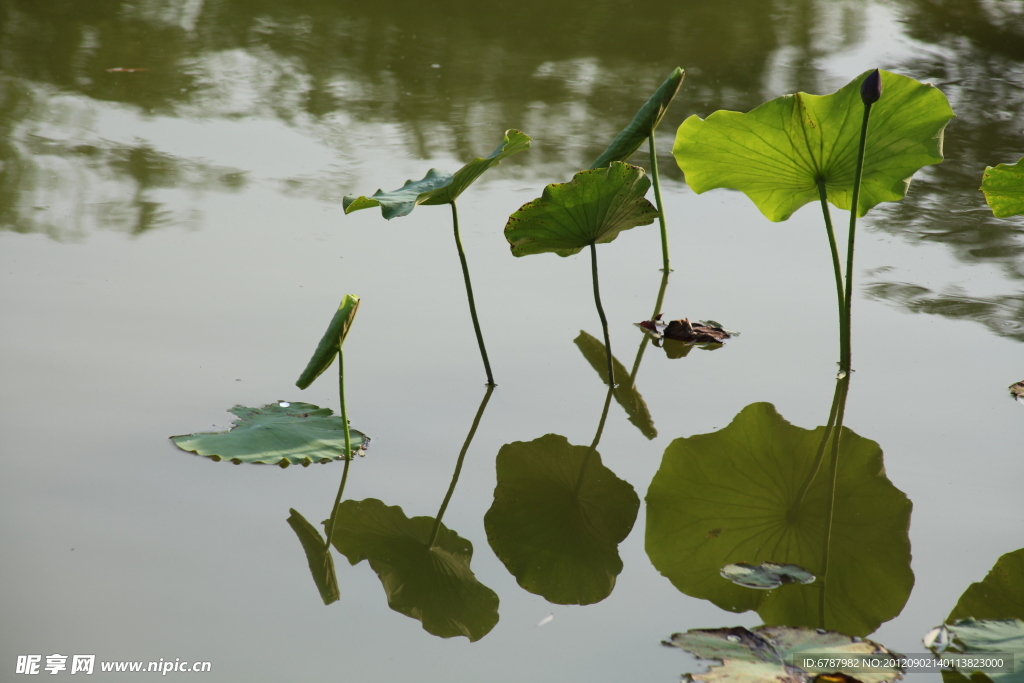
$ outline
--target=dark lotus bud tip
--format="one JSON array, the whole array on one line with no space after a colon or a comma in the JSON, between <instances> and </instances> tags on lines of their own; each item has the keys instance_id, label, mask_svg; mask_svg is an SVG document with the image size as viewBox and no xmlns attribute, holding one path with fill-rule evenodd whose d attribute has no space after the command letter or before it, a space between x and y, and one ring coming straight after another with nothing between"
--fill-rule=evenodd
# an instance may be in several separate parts
<instances>
[{"instance_id":1,"label":"dark lotus bud tip","mask_svg":"<svg viewBox=\"0 0 1024 683\"><path fill-rule=\"evenodd\" d=\"M872 105L880 99L882 92L882 81L879 69L876 69L866 77L862 83L860 91L862 102L866 105Z\"/></svg>"}]
</instances>

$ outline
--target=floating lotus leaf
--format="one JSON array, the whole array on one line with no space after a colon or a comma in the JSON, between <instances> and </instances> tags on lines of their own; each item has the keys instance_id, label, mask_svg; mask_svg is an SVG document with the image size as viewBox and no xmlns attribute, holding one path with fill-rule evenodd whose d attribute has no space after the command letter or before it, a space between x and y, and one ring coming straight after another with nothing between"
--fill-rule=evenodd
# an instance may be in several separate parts
<instances>
[{"instance_id":1,"label":"floating lotus leaf","mask_svg":"<svg viewBox=\"0 0 1024 683\"><path fill-rule=\"evenodd\" d=\"M330 548L318 530L294 509L290 509L290 515L287 519L288 523L297 535L306 555L310 571L318 590L325 605L331 604L340 598L333 558Z\"/></svg>"},{"instance_id":2,"label":"floating lotus leaf","mask_svg":"<svg viewBox=\"0 0 1024 683\"><path fill-rule=\"evenodd\" d=\"M347 294L343 298L339 307L314 353L296 384L301 389L305 389L332 364L338 353L351 326L358 309L360 300L357 296Z\"/></svg>"},{"instance_id":3,"label":"floating lotus leaf","mask_svg":"<svg viewBox=\"0 0 1024 683\"><path fill-rule=\"evenodd\" d=\"M996 218L1004 218L1024 214L1024 157L1015 164L1000 164L995 167L986 167L983 177L983 181L980 189L985 195L986 200Z\"/></svg>"},{"instance_id":4,"label":"floating lotus leaf","mask_svg":"<svg viewBox=\"0 0 1024 683\"><path fill-rule=\"evenodd\" d=\"M756 610L766 623L819 627L819 600L824 590L824 628L864 637L901 611L913 587L908 533L911 503L885 476L880 446L843 427L840 444L828 574L822 572L831 488L827 458L800 503L799 492L812 470L824 427L808 431L789 424L768 402L748 405L721 431L674 440L668 447L647 494L646 550L655 567L685 594L708 600L729 611ZM751 590L722 579L719 568L738 562L755 564L765 561L800 565L819 579L812 585L789 585L770 591Z\"/></svg>"},{"instance_id":5,"label":"floating lotus leaf","mask_svg":"<svg viewBox=\"0 0 1024 683\"><path fill-rule=\"evenodd\" d=\"M806 203L819 200L818 179L824 179L829 202L842 209L850 210L863 110L859 87L867 71L832 95L818 96L801 93L776 98L747 113L717 111L704 120L692 115L677 130L673 153L690 187L698 194L717 187L743 191L770 221L783 221ZM858 211L860 217L880 202L901 200L906 194L912 174L924 166L942 162L943 128L954 115L944 95L932 86L904 76L881 71L884 95L872 106Z\"/></svg>"},{"instance_id":6,"label":"floating lotus leaf","mask_svg":"<svg viewBox=\"0 0 1024 683\"><path fill-rule=\"evenodd\" d=\"M608 147L589 168L593 169L607 166L613 161L626 161L649 137L657 127L680 88L685 74L682 68L677 67L640 109L627 127L621 131Z\"/></svg>"},{"instance_id":7,"label":"floating lotus leaf","mask_svg":"<svg viewBox=\"0 0 1024 683\"><path fill-rule=\"evenodd\" d=\"M947 618L947 622L972 617L976 619L1024 619L1024 548L1002 555L982 582L971 584L963 594L954 608Z\"/></svg>"},{"instance_id":8,"label":"floating lotus leaf","mask_svg":"<svg viewBox=\"0 0 1024 683\"><path fill-rule=\"evenodd\" d=\"M649 439L654 439L657 434L651 415L643 398L637 390L629 373L623 365L613 357L614 373L617 384L614 390L614 397L627 413L629 421L633 424ZM582 330L574 342L588 362L598 373L604 383L608 385L607 370L607 353L605 344Z\"/></svg>"},{"instance_id":9,"label":"floating lotus leaf","mask_svg":"<svg viewBox=\"0 0 1024 683\"><path fill-rule=\"evenodd\" d=\"M711 666L706 673L687 674L683 680L718 683L810 682L819 670L809 665L806 669L800 665L805 657L811 659L818 655L854 659L863 656L884 656L891 653L879 644L839 633L807 628L797 628L782 626L763 626L752 631L742 627L714 629L697 629L675 634L663 644L681 648L701 659L719 660L722 664ZM868 673L857 671L853 674L860 683L881 683L898 679L900 674L896 668ZM839 668L838 673L853 672L857 669ZM825 673L835 673L838 669L830 669Z\"/></svg>"},{"instance_id":10,"label":"floating lotus leaf","mask_svg":"<svg viewBox=\"0 0 1024 683\"><path fill-rule=\"evenodd\" d=\"M778 564L766 562L753 566L743 562L724 566L720 572L723 578L727 579L741 586L763 590L771 590L784 584L795 583L807 584L815 581L815 576L798 565L788 564Z\"/></svg>"},{"instance_id":11,"label":"floating lotus leaf","mask_svg":"<svg viewBox=\"0 0 1024 683\"><path fill-rule=\"evenodd\" d=\"M418 204L435 205L451 203L485 172L508 156L529 149L531 138L518 130L510 129L505 132L504 140L489 156L472 160L454 174L436 169L430 169L425 177L418 181L408 180L402 188L389 192L379 190L370 197L362 196L344 196L343 207L346 214L362 209L379 206L385 219L409 215Z\"/></svg>"},{"instance_id":12,"label":"floating lotus leaf","mask_svg":"<svg viewBox=\"0 0 1024 683\"><path fill-rule=\"evenodd\" d=\"M434 522L430 517L407 518L399 506L388 506L374 498L360 501L345 500L338 506L333 537L334 546L354 565L366 558L380 579L392 609L420 621L427 632L445 638L464 636L475 642L486 635L498 621L498 596L478 581L470 568L472 544L441 524L434 546L429 545Z\"/></svg>"},{"instance_id":13,"label":"floating lotus leaf","mask_svg":"<svg viewBox=\"0 0 1024 683\"><path fill-rule=\"evenodd\" d=\"M659 214L653 205L643 197L651 185L643 169L620 162L611 162L610 167L579 171L569 183L548 184L541 197L525 204L509 217L504 233L515 256L553 252L565 257L577 253L589 245L611 242L624 230L652 223Z\"/></svg>"},{"instance_id":14,"label":"floating lotus leaf","mask_svg":"<svg viewBox=\"0 0 1024 683\"><path fill-rule=\"evenodd\" d=\"M959 654L977 655L979 659L1004 659L996 656L1005 654L1014 658L1012 670L1004 672L996 671L974 672L969 668L964 668L957 672L950 672L950 677L943 672L943 681L957 681L968 680L966 674L970 674L970 681L990 680L994 683L1024 683L1024 619L998 619L988 620L964 619L940 627L926 636L926 644L935 652L946 655Z\"/></svg>"},{"instance_id":15,"label":"floating lotus leaf","mask_svg":"<svg viewBox=\"0 0 1024 683\"><path fill-rule=\"evenodd\" d=\"M504 445L497 456L497 484L492 505L483 520L491 548L524 589L557 604L593 604L609 596L623 567L617 546L631 531L639 509L639 498L630 484L620 479L602 464L599 453L587 447L571 445L564 436L549 434L529 442L516 442Z\"/></svg>"},{"instance_id":16,"label":"floating lotus leaf","mask_svg":"<svg viewBox=\"0 0 1024 683\"><path fill-rule=\"evenodd\" d=\"M229 431L190 434L169 437L180 449L218 460L230 460L236 464L245 463L277 464L283 467L294 464L324 463L345 458L344 423L340 417L333 416L332 410L305 403L281 403L268 404L260 408L236 406L229 411L239 417ZM360 432L350 429L352 450L351 455L363 455L370 439Z\"/></svg>"}]
</instances>

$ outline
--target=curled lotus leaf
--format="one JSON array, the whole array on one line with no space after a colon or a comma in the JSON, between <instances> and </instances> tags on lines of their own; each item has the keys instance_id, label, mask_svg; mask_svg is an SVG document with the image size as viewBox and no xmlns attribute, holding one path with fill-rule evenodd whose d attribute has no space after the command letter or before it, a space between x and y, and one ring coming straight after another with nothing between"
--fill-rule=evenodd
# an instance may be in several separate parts
<instances>
[{"instance_id":1,"label":"curled lotus leaf","mask_svg":"<svg viewBox=\"0 0 1024 683\"><path fill-rule=\"evenodd\" d=\"M275 464L285 467L295 464L325 463L345 458L345 426L342 418L334 415L331 409L300 402L278 402L255 408L236 406L229 410L238 417L229 431L199 433L169 437L178 448L217 460L228 460L236 464L246 463ZM370 439L360 432L350 428L352 455L364 455Z\"/></svg>"},{"instance_id":2,"label":"curled lotus leaf","mask_svg":"<svg viewBox=\"0 0 1024 683\"><path fill-rule=\"evenodd\" d=\"M698 194L718 187L743 191L769 220L782 222L803 205L819 200L818 181L824 181L828 201L843 210L851 207L863 108L859 86L869 72L863 73L834 94L821 96L798 93L774 99L747 113L716 111L704 120L691 115L679 127L672 152L690 187ZM880 202L901 200L907 193L911 176L923 166L942 162L943 129L954 115L945 96L933 86L902 75L881 71L884 95L872 106L857 213L860 217Z\"/></svg>"}]
</instances>

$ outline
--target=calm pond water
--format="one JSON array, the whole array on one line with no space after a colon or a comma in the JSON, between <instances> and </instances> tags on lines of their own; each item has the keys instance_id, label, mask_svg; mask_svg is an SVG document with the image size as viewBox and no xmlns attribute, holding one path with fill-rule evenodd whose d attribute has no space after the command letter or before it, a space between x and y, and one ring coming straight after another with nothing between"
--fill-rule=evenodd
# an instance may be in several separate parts
<instances>
[{"instance_id":1,"label":"calm pond water","mask_svg":"<svg viewBox=\"0 0 1024 683\"><path fill-rule=\"evenodd\" d=\"M1024 4L997 0L654 2L641 13L612 2L451 3L191 0L11 1L0 7L0 309L3 315L3 441L0 663L8 680L20 655L95 654L98 661L211 661L214 681L403 680L673 681L698 667L693 657L659 642L686 629L760 625L786 600L818 601L821 583L772 590L757 614L718 575L708 549L743 525L718 516L723 494L700 478L667 481L668 495L689 496L676 530L696 538L685 552L658 539L678 511L644 501L672 440L716 432L755 413L809 430L827 423L833 397L838 341L831 263L816 206L772 224L739 192L690 192L670 154L675 129L688 115L749 108L788 92L831 93L868 68L879 67L936 84L958 114L945 131L945 162L917 173L905 201L879 206L860 225L855 273L854 366L844 425L884 451L884 478L872 445L860 442L872 488L839 491L843 525L831 569L849 580L828 602L829 622L903 652L923 652L921 639L1004 554L1024 548L1024 409L1005 388L1024 377L1024 219L995 220L977 189L984 168L1024 156ZM587 606L556 604L521 587L489 541L498 471L510 445L555 434L580 447L591 444L605 405L605 387L575 339L602 335L592 298L589 256L513 258L501 231L510 213L592 161L676 65L688 74L659 131L660 166L674 262L662 305L666 318L714 319L743 335L715 351L695 350L681 359L648 345L634 379L650 419L611 403L598 448L603 466L637 497L597 494L597 505L616 499L622 568L609 596ZM315 525L330 514L343 464L286 468L214 462L177 450L167 436L229 427L231 406L298 400L338 408L332 372L302 392L294 384L344 293L363 297L358 318L346 342L347 402L352 425L374 439L365 458L352 462L345 499L378 499L412 517L437 515L485 392L447 208L426 206L387 223L375 209L343 216L342 196L371 193L488 154L510 127L530 134L534 146L490 171L459 199L462 234L496 381L443 518L444 525L472 544L472 572L498 598L498 622L478 640L431 636L419 621L391 609L375 571L334 552L341 600L324 607L287 516L293 507ZM649 318L662 283L657 225L637 227L597 250L614 353L628 369L645 341L633 323ZM807 455L780 458L775 471L716 456L680 475L706 474L742 506L750 490L768 490ZM612 549L559 584L589 586L586 571L616 575ZM784 443L783 435L757 422L751 443ZM668 552L675 584L659 571Z\"/></svg>"}]
</instances>

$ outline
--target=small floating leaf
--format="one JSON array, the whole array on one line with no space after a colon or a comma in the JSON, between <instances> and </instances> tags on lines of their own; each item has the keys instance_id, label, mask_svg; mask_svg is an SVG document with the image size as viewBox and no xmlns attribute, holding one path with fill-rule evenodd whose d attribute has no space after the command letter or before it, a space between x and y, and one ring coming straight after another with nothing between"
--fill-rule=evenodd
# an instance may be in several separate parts
<instances>
[{"instance_id":1,"label":"small floating leaf","mask_svg":"<svg viewBox=\"0 0 1024 683\"><path fill-rule=\"evenodd\" d=\"M742 190L768 219L782 222L803 205L819 200L818 179L824 179L829 202L842 209L850 210L863 109L859 89L867 71L832 95L818 96L801 93L776 98L747 113L716 111L704 120L692 115L677 130L673 153L690 187L699 194L716 187ZM886 95L872 107L857 216L862 216L880 202L901 200L906 194L911 176L923 166L942 162L943 128L954 115L944 95L932 86L904 76L881 71Z\"/></svg>"},{"instance_id":2,"label":"small floating leaf","mask_svg":"<svg viewBox=\"0 0 1024 683\"><path fill-rule=\"evenodd\" d=\"M945 637L938 639L933 638L936 629L929 633L925 640L932 640L930 648L933 652L978 655L977 660L988 659L985 655L992 655L991 659L996 659L996 655L1005 653L1014 656L1012 671L1002 672L987 671L985 675L994 683L1021 683L1024 679L1024 619L999 619L987 620L968 618L944 625L939 629ZM971 673L972 669L967 668L959 670L965 677ZM975 680L975 675L970 680Z\"/></svg>"},{"instance_id":3,"label":"small floating leaf","mask_svg":"<svg viewBox=\"0 0 1024 683\"><path fill-rule=\"evenodd\" d=\"M642 107L638 111L631 123L619 133L609 146L589 168L593 169L607 166L614 161L626 161L650 136L657 127L680 88L685 74L682 68L677 67Z\"/></svg>"},{"instance_id":4,"label":"small floating leaf","mask_svg":"<svg viewBox=\"0 0 1024 683\"><path fill-rule=\"evenodd\" d=\"M376 499L346 500L337 509L333 544L354 565L366 558L380 579L392 609L420 621L425 631L444 638L464 636L475 642L489 633L498 621L498 597L494 592L479 582L470 568L473 549L470 542L441 524L434 546L429 545L435 519L428 517L408 518L399 506L388 506Z\"/></svg>"},{"instance_id":5,"label":"small floating leaf","mask_svg":"<svg viewBox=\"0 0 1024 683\"><path fill-rule=\"evenodd\" d=\"M1009 386L1009 390L1011 394L1017 401L1024 402L1024 381L1021 381Z\"/></svg>"},{"instance_id":6,"label":"small floating leaf","mask_svg":"<svg viewBox=\"0 0 1024 683\"><path fill-rule=\"evenodd\" d=\"M514 442L503 446L497 457L497 484L492 505L483 520L491 548L524 589L557 604L590 604L598 602L609 596L623 567L617 546L631 531L639 509L639 498L630 484L620 479L602 463L598 452L587 447L572 445L564 436L549 434L529 442Z\"/></svg>"},{"instance_id":7,"label":"small floating leaf","mask_svg":"<svg viewBox=\"0 0 1024 683\"><path fill-rule=\"evenodd\" d=\"M425 177L418 181L408 180L402 188L389 192L378 190L372 197L360 196L344 196L343 207L346 214L362 209L379 206L385 219L409 215L418 204L435 205L451 203L485 172L508 156L529 149L531 138L518 130L510 129L505 132L504 140L489 156L472 160L454 174L436 169L430 169Z\"/></svg>"},{"instance_id":8,"label":"small floating leaf","mask_svg":"<svg viewBox=\"0 0 1024 683\"><path fill-rule=\"evenodd\" d=\"M986 167L983 177L983 181L980 189L985 195L986 200L996 218L1004 218L1024 214L1024 157L1015 164L1000 164L995 167Z\"/></svg>"},{"instance_id":9,"label":"small floating leaf","mask_svg":"<svg viewBox=\"0 0 1024 683\"><path fill-rule=\"evenodd\" d=\"M358 309L360 299L354 295L346 294L343 298L339 307L306 367L296 384L301 389L305 389L332 364L348 333ZM286 403L281 404L287 408Z\"/></svg>"},{"instance_id":10,"label":"small floating leaf","mask_svg":"<svg viewBox=\"0 0 1024 683\"><path fill-rule=\"evenodd\" d=\"M742 562L727 565L721 569L721 576L739 585L760 590L770 590L785 584L794 583L807 584L815 582L815 576L798 565L790 564L778 564L767 562L754 566Z\"/></svg>"},{"instance_id":11,"label":"small floating leaf","mask_svg":"<svg viewBox=\"0 0 1024 683\"><path fill-rule=\"evenodd\" d=\"M340 596L331 549L316 528L294 509L290 509L290 514L287 521L298 537L306 555L310 571L324 604L328 605L338 600Z\"/></svg>"},{"instance_id":12,"label":"small floating leaf","mask_svg":"<svg viewBox=\"0 0 1024 683\"><path fill-rule=\"evenodd\" d=\"M570 256L590 245L611 242L623 231L641 225L651 224L659 214L653 205L644 197L651 184L642 168L619 162L611 162L610 167L581 171L575 174L570 182L550 184L545 188L541 197L525 204L509 217L504 233L516 257L553 251L561 256Z\"/></svg>"},{"instance_id":13,"label":"small floating leaf","mask_svg":"<svg viewBox=\"0 0 1024 683\"><path fill-rule=\"evenodd\" d=\"M769 681L797 683L811 681L820 670L810 666L802 667L804 657L814 659L816 655L825 655L832 659L854 659L860 656L883 657L890 654L884 647L874 642L824 630L783 626L762 626L751 631L742 627L714 629L697 629L675 634L663 644L685 650L699 658L721 662L704 673L687 674L685 680L709 683L762 683ZM826 674L852 672L858 681L865 683L881 683L900 679L900 671L895 668L881 670L877 668L869 673L853 668L845 669L841 667L825 670Z\"/></svg>"},{"instance_id":14,"label":"small floating leaf","mask_svg":"<svg viewBox=\"0 0 1024 683\"><path fill-rule=\"evenodd\" d=\"M614 390L614 397L627 413L629 421L633 424L649 439L654 439L658 434L645 401L636 388L630 375L622 363L613 357L614 374L617 384ZM604 383L608 385L607 370L607 352L604 344L583 330L574 341L588 362L598 373Z\"/></svg>"},{"instance_id":15,"label":"small floating leaf","mask_svg":"<svg viewBox=\"0 0 1024 683\"><path fill-rule=\"evenodd\" d=\"M344 458L345 448L344 424L341 418L333 415L332 410L307 403L294 402L285 407L276 402L259 408L236 406L229 410L238 417L229 431L190 434L169 437L180 449L218 460L229 460L237 464L245 463L277 464L283 467L294 464L324 463ZM360 432L350 429L353 455L363 455L370 439Z\"/></svg>"}]
</instances>

